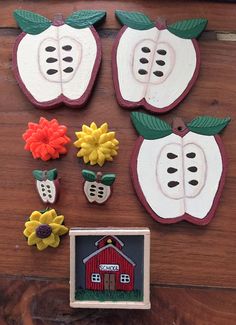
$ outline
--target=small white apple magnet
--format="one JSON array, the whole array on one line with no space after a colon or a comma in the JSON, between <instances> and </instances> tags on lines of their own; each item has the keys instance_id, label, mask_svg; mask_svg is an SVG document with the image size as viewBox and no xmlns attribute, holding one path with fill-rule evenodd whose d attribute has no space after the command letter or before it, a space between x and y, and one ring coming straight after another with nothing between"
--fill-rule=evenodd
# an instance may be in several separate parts
<instances>
[{"instance_id":1,"label":"small white apple magnet","mask_svg":"<svg viewBox=\"0 0 236 325\"><path fill-rule=\"evenodd\" d=\"M86 197L90 203L95 203L102 204L106 202L110 197L112 193L112 184L114 183L116 176L115 174L103 174L100 172L95 173L95 172L87 170L82 170L82 174L85 180L83 189Z\"/></svg>"}]
</instances>

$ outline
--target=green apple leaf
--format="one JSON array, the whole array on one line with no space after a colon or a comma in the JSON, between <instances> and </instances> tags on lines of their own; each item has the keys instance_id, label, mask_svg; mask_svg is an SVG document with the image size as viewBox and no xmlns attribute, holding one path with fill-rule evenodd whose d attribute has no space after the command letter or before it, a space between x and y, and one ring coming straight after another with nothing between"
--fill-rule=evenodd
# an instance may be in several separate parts
<instances>
[{"instance_id":1,"label":"green apple leaf","mask_svg":"<svg viewBox=\"0 0 236 325\"><path fill-rule=\"evenodd\" d=\"M83 169L85 170L82 170L82 175L86 181L92 182L96 181L96 177L97 178L95 173L91 171L87 170Z\"/></svg>"},{"instance_id":2,"label":"green apple leaf","mask_svg":"<svg viewBox=\"0 0 236 325\"><path fill-rule=\"evenodd\" d=\"M115 13L116 16L122 25L125 25L131 28L139 30L146 30L154 27L155 25L155 23L150 20L149 17L148 17L142 13L138 12L130 12L118 10L116 10Z\"/></svg>"},{"instance_id":3,"label":"green apple leaf","mask_svg":"<svg viewBox=\"0 0 236 325\"><path fill-rule=\"evenodd\" d=\"M106 174L104 175L103 175L101 179L101 183L107 186L110 186L114 183L116 176L115 174Z\"/></svg>"},{"instance_id":4,"label":"green apple leaf","mask_svg":"<svg viewBox=\"0 0 236 325\"><path fill-rule=\"evenodd\" d=\"M89 10L80 10L82 11L78 11L71 14L65 21L66 24L74 28L80 29L85 28L90 26L95 25L99 23L103 20L104 20L106 16L106 12L105 11Z\"/></svg>"},{"instance_id":5,"label":"green apple leaf","mask_svg":"<svg viewBox=\"0 0 236 325\"><path fill-rule=\"evenodd\" d=\"M170 125L164 121L158 118L148 114L136 112L132 112L131 115L131 119L137 132L145 139L152 140L161 138L169 135L172 133L172 129Z\"/></svg>"},{"instance_id":6,"label":"green apple leaf","mask_svg":"<svg viewBox=\"0 0 236 325\"><path fill-rule=\"evenodd\" d=\"M43 180L43 171L41 170L33 170L33 172L32 173L35 179L41 181Z\"/></svg>"},{"instance_id":7,"label":"green apple leaf","mask_svg":"<svg viewBox=\"0 0 236 325\"><path fill-rule=\"evenodd\" d=\"M206 116L201 116L194 119L189 123L187 125L188 129L193 132L196 133L204 135L213 135L217 134L221 131L227 126L231 119L229 117L225 118L218 118Z\"/></svg>"},{"instance_id":8,"label":"green apple leaf","mask_svg":"<svg viewBox=\"0 0 236 325\"><path fill-rule=\"evenodd\" d=\"M47 176L48 180L52 181L56 179L58 175L57 169L54 169L47 171Z\"/></svg>"},{"instance_id":9,"label":"green apple leaf","mask_svg":"<svg viewBox=\"0 0 236 325\"><path fill-rule=\"evenodd\" d=\"M43 210L39 210L40 213L43 214L48 211L52 209L48 207L47 208Z\"/></svg>"},{"instance_id":10,"label":"green apple leaf","mask_svg":"<svg viewBox=\"0 0 236 325\"><path fill-rule=\"evenodd\" d=\"M36 35L41 33L51 26L51 21L45 17L41 15L25 10L15 10L13 14L13 15L19 26L24 32L32 35Z\"/></svg>"},{"instance_id":11,"label":"green apple leaf","mask_svg":"<svg viewBox=\"0 0 236 325\"><path fill-rule=\"evenodd\" d=\"M188 39L190 39L197 38L203 31L205 29L208 22L207 19L201 18L197 18L199 19L191 19L179 21L173 24L169 25L168 25L167 29L173 34L181 38Z\"/></svg>"}]
</instances>

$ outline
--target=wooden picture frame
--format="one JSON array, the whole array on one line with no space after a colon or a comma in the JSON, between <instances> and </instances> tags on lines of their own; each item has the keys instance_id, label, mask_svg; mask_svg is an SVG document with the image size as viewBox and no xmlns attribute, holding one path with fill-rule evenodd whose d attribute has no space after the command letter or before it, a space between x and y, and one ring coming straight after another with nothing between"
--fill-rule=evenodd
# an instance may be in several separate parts
<instances>
[{"instance_id":1,"label":"wooden picture frame","mask_svg":"<svg viewBox=\"0 0 236 325\"><path fill-rule=\"evenodd\" d=\"M70 237L70 306L74 308L99 308L114 309L118 308L123 309L150 309L150 230L147 228L71 228L69 233ZM92 273L95 269L97 273Z\"/></svg>"}]
</instances>

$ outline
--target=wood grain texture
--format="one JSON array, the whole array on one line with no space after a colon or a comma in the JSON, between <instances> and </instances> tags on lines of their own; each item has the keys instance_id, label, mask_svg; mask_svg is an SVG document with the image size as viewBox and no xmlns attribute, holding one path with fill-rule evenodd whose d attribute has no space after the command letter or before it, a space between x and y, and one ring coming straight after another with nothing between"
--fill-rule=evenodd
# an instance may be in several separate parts
<instances>
[{"instance_id":1,"label":"wood grain texture","mask_svg":"<svg viewBox=\"0 0 236 325\"><path fill-rule=\"evenodd\" d=\"M1 69L0 86L1 118L0 138L4 139L0 148L0 155L2 190L0 201L2 214L0 225L6 229L1 237L0 245L2 261L0 267L2 274L19 274L45 276L49 273L56 277L67 277L69 273L69 237L64 238L61 246L55 253L52 248L40 254L34 247L27 247L22 232L24 223L33 209L41 209L42 205L34 188L34 181L31 175L33 169L46 169L57 168L62 179L60 200L54 207L65 216L67 226L148 226L151 230L152 247L151 262L151 283L191 284L198 285L222 285L236 287L235 261L231 259L235 251L235 237L231 235L236 228L234 190L235 179L234 130L233 123L227 127L222 136L229 159L229 167L225 188L215 217L208 227L202 228L184 223L168 226L158 224L147 214L134 194L129 173L130 156L137 136L131 124L128 112L118 107L115 100L112 82L110 55L113 39L109 37L102 38L103 52L103 63L93 95L87 107L81 110L63 108L47 112L41 111L31 106L16 84L11 71L11 50L16 36L7 35L0 38L2 46L0 55L3 59ZM21 136L27 126L27 121L37 121L41 115L49 119L55 117L69 128L69 135L74 140L74 132L81 128L82 123L88 124L94 120L99 124L107 120L111 129L116 131L121 144L118 157L112 163L108 163L101 169L105 172L115 172L117 177L112 198L102 207L90 205L83 196L81 170L85 165L76 159L76 148L71 144L68 155L56 161L43 162L32 159L30 153L23 150L24 143ZM200 76L195 86L181 105L163 118L169 122L178 115L188 121L201 114L206 114L218 117L231 116L234 122L236 94L234 88L236 81L236 66L231 64L235 61L236 43L205 41L200 43L202 60ZM9 244L9 231L15 240ZM48 260L44 268L40 267L45 259L46 255ZM57 254L61 255L62 263L58 263ZM14 254L14 260L6 258Z\"/></svg>"},{"instance_id":2,"label":"wood grain texture","mask_svg":"<svg viewBox=\"0 0 236 325\"><path fill-rule=\"evenodd\" d=\"M207 227L198 227L184 222L174 225L162 225L155 222L145 211L139 202L132 187L129 172L129 163L131 154L137 135L130 122L129 112L122 109L117 105L112 82L111 67L111 50L119 25L114 19L113 10L118 9L144 11L154 19L158 15L165 15L170 22L184 18L204 16L209 19L208 30L236 31L235 13L236 8L235 4L207 1L164 1L160 2L148 0L126 1L16 1L6 1L0 3L1 18L0 27L0 166L0 227L1 231L0 244L0 302L1 306L0 324L110 324L138 324L179 324L183 325L220 324L236 324L235 307L236 295L234 290L224 289L208 289L203 287L236 288L236 262L235 258L236 236L236 206L235 193L236 171L236 131L235 127L236 79L236 43L219 41L204 38L200 39L201 63L200 75L194 87L184 101L170 113L161 117L169 123L176 116L180 116L188 122L198 115L212 115L218 117L232 116L232 122L223 133L222 137L228 157L229 165L225 188L215 217ZM43 206L35 190L34 180L31 174L33 169L51 169L56 167L62 179L61 186L61 197L54 207L65 216L67 227L84 226L92 227L113 226L119 227L132 226L149 227L151 231L151 258L152 308L150 312L106 311L76 311L69 308L68 286L69 272L69 236L64 237L59 248L39 252L33 247L28 247L22 233L25 221L34 209L42 209ZM68 15L71 11L83 8L104 9L108 11L108 20L99 30L103 48L103 63L91 98L85 108L76 110L63 107L47 112L34 108L22 93L15 80L11 70L12 62L11 55L13 44L19 32L11 15L14 8L22 8L36 11L51 18L55 11ZM99 124L105 121L109 123L111 129L116 131L121 144L118 156L113 163L104 164L102 172L115 172L117 176L112 197L103 207L90 205L83 195L81 170L86 166L76 159L76 150L71 143L68 155L56 161L43 162L34 160L29 153L23 150L24 144L21 136L27 127L28 120L37 122L41 115L49 119L56 117L60 122L68 126L70 137L75 140L74 132L80 129L83 123L88 124L94 120ZM168 288L156 287L161 284L166 285L199 286L199 289L174 287Z\"/></svg>"},{"instance_id":3,"label":"wood grain texture","mask_svg":"<svg viewBox=\"0 0 236 325\"><path fill-rule=\"evenodd\" d=\"M88 1L80 1L76 0L66 1L56 0L52 1L44 0L40 1L24 0L4 0L0 5L1 16L0 27L16 27L16 23L12 16L12 12L16 9L23 9L37 12L48 17L51 20L56 13L62 13L66 18L71 12L83 9L88 9L107 10L107 17L106 21L103 25L104 28L121 28L114 15L115 9L134 11L140 11L149 15L152 20L156 20L158 16L162 16L167 19L170 24L178 20L201 17L209 19L208 30L218 30L235 31L235 22L236 8L233 3L222 3L223 1L217 3L214 1L173 0L169 1L153 0L142 0L130 1L118 0L112 1L108 0Z\"/></svg>"},{"instance_id":4,"label":"wood grain texture","mask_svg":"<svg viewBox=\"0 0 236 325\"><path fill-rule=\"evenodd\" d=\"M71 309L66 302L69 294L67 281L58 281L31 279L24 278L20 279L9 278L5 279L0 278L0 285L1 289L0 312L3 320L0 325L11 324L41 325L62 324L96 324L104 325L108 324L121 325L134 325L138 324L143 325L149 324L162 325L172 324L179 325L206 325L210 324L219 325L225 324L230 325L234 325L236 321L236 291L221 289L172 288L153 286L151 288L152 309L143 311L139 310L113 310L91 309Z\"/></svg>"}]
</instances>

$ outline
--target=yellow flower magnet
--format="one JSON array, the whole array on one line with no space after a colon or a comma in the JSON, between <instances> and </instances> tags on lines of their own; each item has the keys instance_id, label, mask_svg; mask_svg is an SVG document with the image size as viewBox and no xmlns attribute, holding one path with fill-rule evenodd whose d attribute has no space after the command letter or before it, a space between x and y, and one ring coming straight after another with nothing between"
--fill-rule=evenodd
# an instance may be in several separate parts
<instances>
[{"instance_id":1,"label":"yellow flower magnet","mask_svg":"<svg viewBox=\"0 0 236 325\"><path fill-rule=\"evenodd\" d=\"M41 251L45 249L49 246L56 248L60 242L60 236L65 234L68 232L68 228L63 225L62 224L64 220L64 216L60 215L58 216L55 210L51 209L44 212L34 211L30 216L29 220L25 224L25 229L23 233L28 239L28 246L36 245L37 249Z\"/></svg>"},{"instance_id":2,"label":"yellow flower magnet","mask_svg":"<svg viewBox=\"0 0 236 325\"><path fill-rule=\"evenodd\" d=\"M105 161L112 161L114 156L118 155L117 154L119 142L115 137L115 132L108 132L108 124L106 123L103 124L98 128L96 124L93 121L90 126L84 125L82 127L82 131L75 133L78 139L74 143L75 147L80 149L77 154L77 157L83 157L84 162L93 165L97 164L102 167Z\"/></svg>"}]
</instances>

